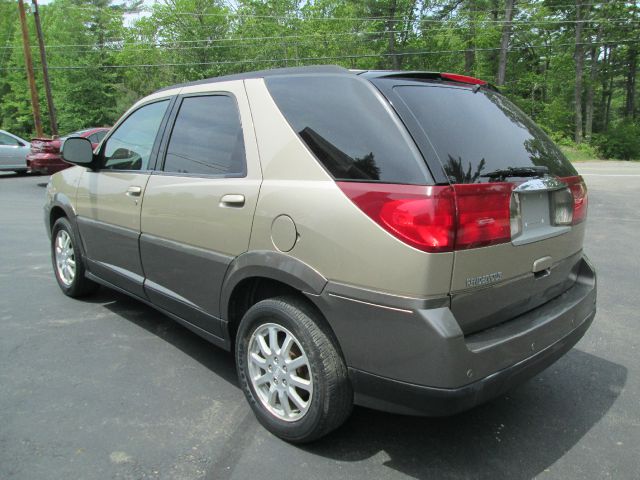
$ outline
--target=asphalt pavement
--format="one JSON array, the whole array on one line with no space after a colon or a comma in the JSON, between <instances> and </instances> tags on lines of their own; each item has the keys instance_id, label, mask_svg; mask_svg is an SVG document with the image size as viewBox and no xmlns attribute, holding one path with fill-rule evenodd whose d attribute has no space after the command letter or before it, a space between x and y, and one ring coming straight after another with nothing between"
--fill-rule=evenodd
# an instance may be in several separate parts
<instances>
[{"instance_id":1,"label":"asphalt pavement","mask_svg":"<svg viewBox=\"0 0 640 480\"><path fill-rule=\"evenodd\" d=\"M42 215L45 177L0 176L0 479L342 479L533 479L640 479L640 162L588 162L576 164L589 185L590 206L585 250L599 271L598 314L592 327L574 349L546 371L504 397L455 417L436 419L405 417L356 408L350 420L339 430L319 442L303 447L291 446L266 432L255 420L237 384L232 357L143 304L103 288L94 296L80 302L63 296L54 280Z\"/></svg>"}]
</instances>

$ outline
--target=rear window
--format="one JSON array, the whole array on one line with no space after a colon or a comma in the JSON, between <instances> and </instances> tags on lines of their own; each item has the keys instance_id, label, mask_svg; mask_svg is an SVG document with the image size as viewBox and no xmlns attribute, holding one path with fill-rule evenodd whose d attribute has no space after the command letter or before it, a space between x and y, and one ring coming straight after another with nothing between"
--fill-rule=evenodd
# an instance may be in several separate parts
<instances>
[{"instance_id":1,"label":"rear window","mask_svg":"<svg viewBox=\"0 0 640 480\"><path fill-rule=\"evenodd\" d=\"M351 76L326 76L315 76L267 77L265 81L271 95L288 122L318 159L336 180L374 181L388 183L425 184L430 182L425 163L404 128L390 110L379 98L365 81Z\"/></svg>"},{"instance_id":2,"label":"rear window","mask_svg":"<svg viewBox=\"0 0 640 480\"><path fill-rule=\"evenodd\" d=\"M422 130L419 134L426 135L443 165L444 170L453 183L475 183L492 181L486 174L504 169L537 166L547 167L550 174L560 176L576 175L575 170L565 156L539 127L503 95L482 88L474 92L473 88L449 86L423 85L417 86L404 85L394 87L394 91L402 100L413 114Z\"/></svg>"}]
</instances>

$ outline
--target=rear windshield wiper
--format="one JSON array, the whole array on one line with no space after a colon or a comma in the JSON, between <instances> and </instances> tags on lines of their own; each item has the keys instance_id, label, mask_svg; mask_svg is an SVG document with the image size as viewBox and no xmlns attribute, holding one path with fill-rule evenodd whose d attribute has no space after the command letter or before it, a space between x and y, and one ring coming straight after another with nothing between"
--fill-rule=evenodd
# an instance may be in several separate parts
<instances>
[{"instance_id":1,"label":"rear windshield wiper","mask_svg":"<svg viewBox=\"0 0 640 480\"><path fill-rule=\"evenodd\" d=\"M549 172L548 166L533 166L529 167L509 167L505 169L499 169L479 176L494 179L505 179L511 177L536 177L543 176Z\"/></svg>"}]
</instances>

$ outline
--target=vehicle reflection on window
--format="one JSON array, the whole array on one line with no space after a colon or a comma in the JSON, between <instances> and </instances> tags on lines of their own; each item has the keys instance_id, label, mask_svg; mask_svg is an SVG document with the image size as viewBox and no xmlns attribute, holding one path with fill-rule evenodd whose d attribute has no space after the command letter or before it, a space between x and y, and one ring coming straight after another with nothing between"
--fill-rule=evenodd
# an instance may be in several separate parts
<instances>
[{"instance_id":1,"label":"vehicle reflection on window","mask_svg":"<svg viewBox=\"0 0 640 480\"><path fill-rule=\"evenodd\" d=\"M168 105L168 101L166 100L143 106L129 116L117 129L107 141L104 150L103 169L126 170L144 170L148 168L149 159L159 127Z\"/></svg>"}]
</instances>

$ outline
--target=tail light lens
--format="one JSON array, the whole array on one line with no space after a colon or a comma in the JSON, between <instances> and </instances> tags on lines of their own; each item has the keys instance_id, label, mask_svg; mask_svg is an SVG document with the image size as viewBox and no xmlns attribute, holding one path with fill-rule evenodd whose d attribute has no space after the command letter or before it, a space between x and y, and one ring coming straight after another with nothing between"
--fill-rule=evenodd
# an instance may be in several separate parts
<instances>
[{"instance_id":1,"label":"tail light lens","mask_svg":"<svg viewBox=\"0 0 640 480\"><path fill-rule=\"evenodd\" d=\"M573 215L572 224L575 225L580 223L586 220L588 203L587 187L582 177L578 175L578 176L565 177L559 179L567 184L573 196Z\"/></svg>"},{"instance_id":2,"label":"tail light lens","mask_svg":"<svg viewBox=\"0 0 640 480\"><path fill-rule=\"evenodd\" d=\"M454 191L451 186L425 186L347 182L337 182L342 191L366 214L386 230L404 242L418 249L430 252L445 252L452 251L454 247L456 218Z\"/></svg>"},{"instance_id":3,"label":"tail light lens","mask_svg":"<svg viewBox=\"0 0 640 480\"><path fill-rule=\"evenodd\" d=\"M425 186L344 182L337 182L342 191L365 213L390 233L411 246L427 252L448 252L457 249L466 249L508 242L511 238L510 225L510 199L513 185L508 183L472 184L448 186Z\"/></svg>"},{"instance_id":4,"label":"tail light lens","mask_svg":"<svg viewBox=\"0 0 640 480\"><path fill-rule=\"evenodd\" d=\"M509 182L474 184L457 184L450 186L432 186L347 182L336 182L342 191L365 213L387 231L404 242L418 249L434 253L475 248L510 242L522 233L523 225L519 194L513 192L516 185ZM551 220L554 225L572 225L584 221L587 209L587 193L585 184L580 176L562 178L569 188L552 193Z\"/></svg>"},{"instance_id":5,"label":"tail light lens","mask_svg":"<svg viewBox=\"0 0 640 480\"><path fill-rule=\"evenodd\" d=\"M457 205L458 221L455 244L457 249L467 249L509 242L511 238L510 204L512 191L515 185L511 183L487 183L483 184L454 184Z\"/></svg>"},{"instance_id":6,"label":"tail light lens","mask_svg":"<svg viewBox=\"0 0 640 480\"><path fill-rule=\"evenodd\" d=\"M573 215L574 205L573 194L569 188L564 188L564 189L553 191L550 196L551 220L551 224L555 226L570 226L573 222Z\"/></svg>"},{"instance_id":7,"label":"tail light lens","mask_svg":"<svg viewBox=\"0 0 640 480\"><path fill-rule=\"evenodd\" d=\"M31 153L59 153L60 149L60 141L40 140L34 140L31 144Z\"/></svg>"}]
</instances>

